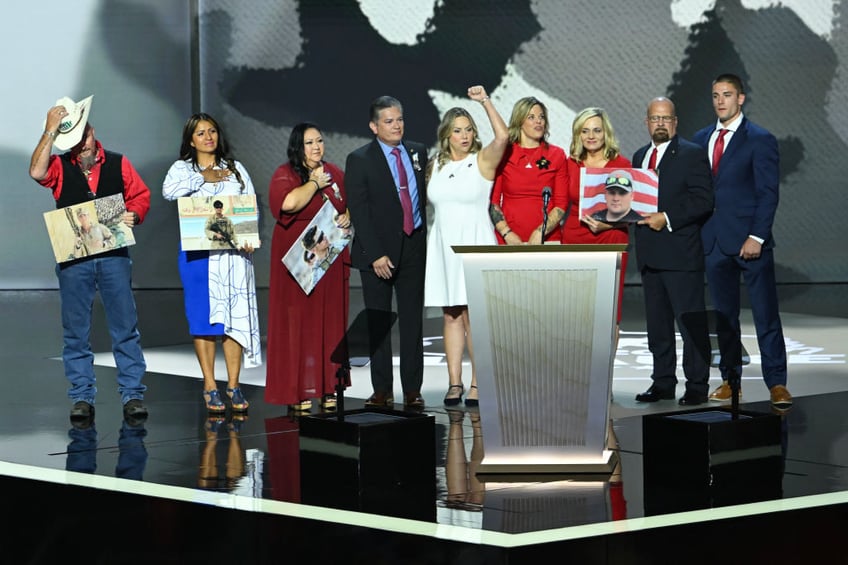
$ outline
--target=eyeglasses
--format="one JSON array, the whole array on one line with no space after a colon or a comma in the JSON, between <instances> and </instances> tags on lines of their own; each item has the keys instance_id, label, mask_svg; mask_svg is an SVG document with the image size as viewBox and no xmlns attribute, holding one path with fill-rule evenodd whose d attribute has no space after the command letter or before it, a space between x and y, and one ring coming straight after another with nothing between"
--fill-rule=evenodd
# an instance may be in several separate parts
<instances>
[{"instance_id":1,"label":"eyeglasses","mask_svg":"<svg viewBox=\"0 0 848 565\"><path fill-rule=\"evenodd\" d=\"M652 123L659 123L663 122L665 123L669 123L673 122L676 118L676 116L663 116L653 115L648 117L648 121Z\"/></svg>"}]
</instances>

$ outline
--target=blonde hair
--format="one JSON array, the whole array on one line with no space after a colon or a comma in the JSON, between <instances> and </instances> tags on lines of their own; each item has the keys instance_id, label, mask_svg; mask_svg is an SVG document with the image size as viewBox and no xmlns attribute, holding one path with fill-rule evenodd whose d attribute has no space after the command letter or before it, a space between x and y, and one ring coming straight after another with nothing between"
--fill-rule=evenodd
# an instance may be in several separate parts
<instances>
[{"instance_id":1,"label":"blonde hair","mask_svg":"<svg viewBox=\"0 0 848 565\"><path fill-rule=\"evenodd\" d=\"M593 117L599 117L602 123L602 127L604 134L604 156L607 161L611 160L617 157L620 153L620 147L613 128L608 116L604 109L597 107L589 107L579 112L574 119L572 126L572 139L570 147L570 156L578 162L583 162L587 155L587 151L583 145L580 137L581 131L588 120Z\"/></svg>"},{"instance_id":2,"label":"blonde hair","mask_svg":"<svg viewBox=\"0 0 848 565\"><path fill-rule=\"evenodd\" d=\"M452 134L455 120L460 117L464 117L469 120L474 136L468 153L477 153L482 147L482 143L479 138L479 133L475 121L468 111L463 108L455 107L446 111L438 128L437 133L438 145L436 159L440 168L451 159L450 138Z\"/></svg>"},{"instance_id":3,"label":"blonde hair","mask_svg":"<svg viewBox=\"0 0 848 565\"><path fill-rule=\"evenodd\" d=\"M542 142L547 145L549 133L549 117L547 108L541 101L533 96L518 99L513 108L508 127L509 137L509 143L515 143L520 142L521 136L521 129L524 122L534 106L536 105L540 106L544 115L544 132Z\"/></svg>"}]
</instances>

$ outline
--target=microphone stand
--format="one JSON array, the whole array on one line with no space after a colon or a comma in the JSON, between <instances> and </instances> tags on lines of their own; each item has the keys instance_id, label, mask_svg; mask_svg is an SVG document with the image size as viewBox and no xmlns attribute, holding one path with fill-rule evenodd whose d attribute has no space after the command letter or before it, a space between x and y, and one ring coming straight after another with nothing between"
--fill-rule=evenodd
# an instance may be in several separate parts
<instances>
[{"instance_id":1,"label":"microphone stand","mask_svg":"<svg viewBox=\"0 0 848 565\"><path fill-rule=\"evenodd\" d=\"M551 191L549 187L545 187L542 191L543 205L543 216L541 236L541 241L543 245L545 239L548 216L547 215L549 202L551 194Z\"/></svg>"}]
</instances>

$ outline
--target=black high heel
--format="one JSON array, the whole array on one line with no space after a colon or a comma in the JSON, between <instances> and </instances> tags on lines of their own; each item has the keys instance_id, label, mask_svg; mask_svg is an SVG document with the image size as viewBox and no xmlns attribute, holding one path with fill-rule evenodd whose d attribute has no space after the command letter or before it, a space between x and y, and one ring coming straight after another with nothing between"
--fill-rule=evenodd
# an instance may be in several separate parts
<instances>
[{"instance_id":1,"label":"black high heel","mask_svg":"<svg viewBox=\"0 0 848 565\"><path fill-rule=\"evenodd\" d=\"M446 395L444 399L444 404L447 406L456 406L462 402L462 396L464 393L464 385L460 384L456 385L449 385L448 393ZM455 388L459 388L461 392L458 397L450 397L451 390Z\"/></svg>"},{"instance_id":2,"label":"black high heel","mask_svg":"<svg viewBox=\"0 0 848 565\"><path fill-rule=\"evenodd\" d=\"M478 399L466 398L465 401L465 406L468 407L479 407L479 401ZM470 388L473 389L477 389L477 385L471 385Z\"/></svg>"}]
</instances>

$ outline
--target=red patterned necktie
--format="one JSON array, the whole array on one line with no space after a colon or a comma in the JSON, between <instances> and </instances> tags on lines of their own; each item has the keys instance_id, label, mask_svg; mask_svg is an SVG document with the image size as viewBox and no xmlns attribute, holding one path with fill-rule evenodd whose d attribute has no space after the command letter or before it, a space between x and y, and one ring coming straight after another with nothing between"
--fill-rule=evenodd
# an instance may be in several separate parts
<instances>
[{"instance_id":1,"label":"red patterned necktie","mask_svg":"<svg viewBox=\"0 0 848 565\"><path fill-rule=\"evenodd\" d=\"M724 149L724 138L729 130L727 129L721 129L714 145L712 159L712 171L714 176L717 175L719 165Z\"/></svg>"},{"instance_id":2,"label":"red patterned necktie","mask_svg":"<svg viewBox=\"0 0 848 565\"><path fill-rule=\"evenodd\" d=\"M656 147L655 146L651 154L648 164L648 169L656 169L656 166L658 151Z\"/></svg>"},{"instance_id":3,"label":"red patterned necktie","mask_svg":"<svg viewBox=\"0 0 848 565\"><path fill-rule=\"evenodd\" d=\"M398 172L400 202L403 210L403 230L407 235L411 235L414 230L414 224L412 203L409 191L407 174L401 158L400 149L396 147L391 151L394 156L396 161Z\"/></svg>"}]
</instances>

